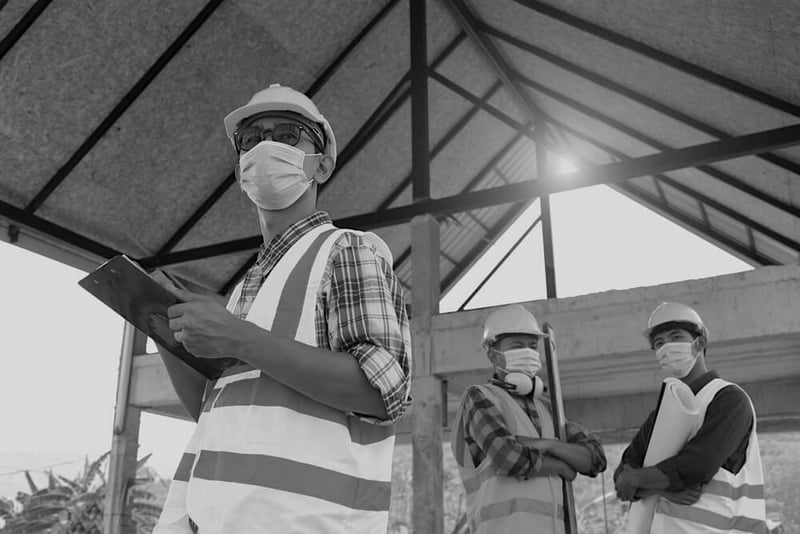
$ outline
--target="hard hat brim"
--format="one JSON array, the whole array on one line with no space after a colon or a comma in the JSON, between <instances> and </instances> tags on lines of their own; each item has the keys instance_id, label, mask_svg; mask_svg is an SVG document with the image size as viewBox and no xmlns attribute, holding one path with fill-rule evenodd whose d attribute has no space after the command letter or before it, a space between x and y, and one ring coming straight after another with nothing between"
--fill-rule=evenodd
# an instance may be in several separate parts
<instances>
[{"instance_id":1,"label":"hard hat brim","mask_svg":"<svg viewBox=\"0 0 800 534\"><path fill-rule=\"evenodd\" d=\"M284 101L272 101L268 102L262 102L244 105L234 110L224 117L224 123L226 134L233 145L233 135L241 121L251 116L261 113L271 111L291 111L316 122L321 125L326 137L326 144L324 148L324 154L331 156L335 165L337 158L337 150L336 141L331 127L327 120L321 115L315 114L311 112L306 108L295 103Z\"/></svg>"},{"instance_id":2,"label":"hard hat brim","mask_svg":"<svg viewBox=\"0 0 800 534\"><path fill-rule=\"evenodd\" d=\"M272 111L291 111L297 113L302 116L307 117L316 122L323 122L323 118L315 116L309 117L309 111L301 106L290 102L262 102L242 106L229 113L224 119L224 123L227 137L231 138L240 122L249 117L263 112Z\"/></svg>"},{"instance_id":3,"label":"hard hat brim","mask_svg":"<svg viewBox=\"0 0 800 534\"><path fill-rule=\"evenodd\" d=\"M502 336L515 335L532 335L538 337L545 338L549 338L550 334L541 331L535 332L526 331L514 332L504 332L496 334L492 338L488 338L482 341L482 346L487 347L496 342L498 338Z\"/></svg>"}]
</instances>

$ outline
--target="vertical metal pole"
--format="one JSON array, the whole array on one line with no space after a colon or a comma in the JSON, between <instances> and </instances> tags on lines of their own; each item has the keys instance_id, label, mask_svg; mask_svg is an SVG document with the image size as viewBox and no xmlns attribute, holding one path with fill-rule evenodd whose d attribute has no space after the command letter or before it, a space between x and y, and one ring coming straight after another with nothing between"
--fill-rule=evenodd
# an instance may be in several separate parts
<instances>
[{"instance_id":1,"label":"vertical metal pole","mask_svg":"<svg viewBox=\"0 0 800 534\"><path fill-rule=\"evenodd\" d=\"M428 90L427 83L428 79L426 15L426 0L409 0L410 20L411 104L412 137L411 141L412 153L412 184L413 200L427 200L430 196L429 155L429 133Z\"/></svg>"},{"instance_id":2,"label":"vertical metal pole","mask_svg":"<svg viewBox=\"0 0 800 534\"><path fill-rule=\"evenodd\" d=\"M123 332L122 344L120 354L120 363L118 373L118 384L114 417L114 422L113 431L115 435L122 433L124 429L128 400L129 389L132 371L132 366L135 332L135 328L131 323L125 322Z\"/></svg>"},{"instance_id":3,"label":"vertical metal pole","mask_svg":"<svg viewBox=\"0 0 800 534\"><path fill-rule=\"evenodd\" d=\"M103 531L107 534L136 534L136 525L130 516L127 504L127 491L135 475L137 461L140 418L141 409L129 405L128 401L134 354L139 351L144 351L146 337L129 323L125 322L120 357L120 364L118 376L117 399L115 409L111 451L109 462L103 523Z\"/></svg>"},{"instance_id":4,"label":"vertical metal pole","mask_svg":"<svg viewBox=\"0 0 800 534\"><path fill-rule=\"evenodd\" d=\"M545 357L548 375L548 385L553 413L553 420L557 439L566 442L566 420L564 409L555 339L555 333L548 323L544 323L543 330L546 335L545 340ZM563 498L564 518L566 534L577 534L577 522L574 495L571 482L563 481Z\"/></svg>"},{"instance_id":5,"label":"vertical metal pole","mask_svg":"<svg viewBox=\"0 0 800 534\"><path fill-rule=\"evenodd\" d=\"M542 227L544 261L546 288L547 298L557 298L552 231L551 212L550 207L549 196L545 195L540 198L540 207ZM543 121L539 121L536 128L537 137L536 146L537 178L540 179L549 176L548 155L545 143L546 128L544 126Z\"/></svg>"}]
</instances>

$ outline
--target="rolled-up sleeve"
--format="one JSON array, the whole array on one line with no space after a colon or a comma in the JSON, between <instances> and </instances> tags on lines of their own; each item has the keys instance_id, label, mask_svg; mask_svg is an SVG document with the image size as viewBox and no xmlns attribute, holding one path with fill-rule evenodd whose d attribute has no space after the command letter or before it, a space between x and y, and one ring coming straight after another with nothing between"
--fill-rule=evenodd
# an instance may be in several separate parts
<instances>
[{"instance_id":1,"label":"rolled-up sleeve","mask_svg":"<svg viewBox=\"0 0 800 534\"><path fill-rule=\"evenodd\" d=\"M378 424L394 421L402 415L410 403L411 349L410 330L404 294L390 263L378 254L374 246L355 235L347 235L330 262L329 287L323 288L327 318L317 316L326 324L318 324L317 332L326 331L331 350L351 353L358 362L370 384L381 392L389 421L360 416L364 420Z\"/></svg>"},{"instance_id":2,"label":"rolled-up sleeve","mask_svg":"<svg viewBox=\"0 0 800 534\"><path fill-rule=\"evenodd\" d=\"M607 466L607 462L604 450L598 438L586 428L575 422L567 421L566 426L567 442L582 445L590 452L592 466L590 471L581 473L590 477L595 477L600 473L606 470Z\"/></svg>"}]
</instances>

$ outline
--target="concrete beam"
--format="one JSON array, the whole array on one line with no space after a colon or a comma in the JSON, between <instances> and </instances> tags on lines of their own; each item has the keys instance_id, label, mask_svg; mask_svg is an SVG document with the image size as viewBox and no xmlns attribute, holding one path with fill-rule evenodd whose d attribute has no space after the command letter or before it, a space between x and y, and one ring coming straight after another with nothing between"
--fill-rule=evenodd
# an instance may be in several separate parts
<instances>
[{"instance_id":1,"label":"concrete beam","mask_svg":"<svg viewBox=\"0 0 800 534\"><path fill-rule=\"evenodd\" d=\"M800 374L800 266L761 267L747 272L635 289L611 291L570 298L544 300L525 303L540 321L548 321L556 331L565 399L651 392L659 387L660 379L652 355L642 334L649 314L659 302L673 300L693 306L700 313L710 330L707 364L732 380L762 381ZM484 380L490 371L487 359L479 349L483 322L491 308L436 315L432 322L434 353L434 374L448 379L453 394L477 380Z\"/></svg>"},{"instance_id":2,"label":"concrete beam","mask_svg":"<svg viewBox=\"0 0 800 534\"><path fill-rule=\"evenodd\" d=\"M624 441L632 429L638 426L653 406L660 382L653 356L641 334L650 311L662 300L677 300L694 306L710 327L710 345L706 362L723 376L744 386L753 399L762 432L800 429L800 266L762 267L742 273L621 291L612 291L577 297L525 303L540 320L547 320L556 330L566 411L569 418L581 421L613 441ZM421 349L432 347L432 373L448 383L448 424L451 422L465 386L486 381L490 373L488 361L479 349L483 320L492 309L479 309L462 312L434 315L431 320L431 337ZM142 355L134 358L130 403L149 411L168 415L185 414L174 392L158 355ZM412 416L410 412L398 423L398 440L409 442ZM445 423L443 439L449 439Z\"/></svg>"},{"instance_id":3,"label":"concrete beam","mask_svg":"<svg viewBox=\"0 0 800 534\"><path fill-rule=\"evenodd\" d=\"M171 383L165 366L159 353L135 355L133 359L133 370L128 402L132 405L152 413L174 417L185 420L192 420L182 405Z\"/></svg>"}]
</instances>

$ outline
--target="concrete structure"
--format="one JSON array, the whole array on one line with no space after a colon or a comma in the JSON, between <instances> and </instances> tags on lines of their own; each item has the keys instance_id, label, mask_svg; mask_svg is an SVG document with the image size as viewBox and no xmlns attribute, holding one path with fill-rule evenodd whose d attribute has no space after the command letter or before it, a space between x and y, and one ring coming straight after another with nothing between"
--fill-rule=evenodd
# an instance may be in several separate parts
<instances>
[{"instance_id":1,"label":"concrete structure","mask_svg":"<svg viewBox=\"0 0 800 534\"><path fill-rule=\"evenodd\" d=\"M593 429L612 434L638 426L650 410L660 383L657 366L642 334L647 316L658 303L667 300L679 301L695 306L710 328L710 345L706 362L724 376L744 386L753 396L761 423L771 430L800 428L800 266L762 267L748 272L636 289L614 291L569 298L524 303L535 315L553 326L557 337L566 410L572 418L588 422ZM415 378L420 381L427 376L446 383L450 421L462 392L467 385L484 381L492 370L479 346L483 321L493 307L468 311L432 315L429 329L414 329L415 348L429 344L430 363L426 364L423 356L417 356ZM129 402L131 406L157 413L188 419L171 386L160 356L156 354L140 354L134 357ZM399 432L407 440L412 431L410 414L401 421ZM426 388L426 396L441 398L442 387L438 386Z\"/></svg>"},{"instance_id":2,"label":"concrete structure","mask_svg":"<svg viewBox=\"0 0 800 534\"><path fill-rule=\"evenodd\" d=\"M742 273L649 287L524 303L539 318L551 324L556 331L567 417L584 422L610 442L628 438L655 405L660 380L654 358L642 334L647 316L657 304L665 300L681 301L697 308L711 331L707 363L722 375L742 385L753 398L762 432L800 428L800 266L764 267ZM420 266L415 288L413 333L415 354L414 409L399 424L400 439L414 444L414 473L415 507L428 511L413 518L425 532L442 532L442 440L449 439L448 429L464 387L487 380L491 368L479 348L482 325L491 308L438 314L438 296L429 281L436 279L429 248L437 246L437 233L432 231L436 221L425 217L413 222L415 244L419 246ZM140 354L133 358L128 404L134 418L140 409L185 418L158 354ZM137 433L130 431L129 438L134 443Z\"/></svg>"}]
</instances>

